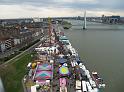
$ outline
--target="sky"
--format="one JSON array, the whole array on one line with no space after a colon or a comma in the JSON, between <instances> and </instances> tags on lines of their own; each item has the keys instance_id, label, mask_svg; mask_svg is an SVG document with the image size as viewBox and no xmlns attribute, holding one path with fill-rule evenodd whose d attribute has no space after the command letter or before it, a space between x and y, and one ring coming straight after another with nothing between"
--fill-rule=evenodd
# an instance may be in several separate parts
<instances>
[{"instance_id":1,"label":"sky","mask_svg":"<svg viewBox=\"0 0 124 92\"><path fill-rule=\"evenodd\" d=\"M107 16L108 15L117 15L124 16L124 0L0 0L0 19L7 18L24 18L41 17L61 17L78 16L83 16L84 11L86 10L87 14L87 16L94 16L92 17L102 16L103 14Z\"/></svg>"}]
</instances>

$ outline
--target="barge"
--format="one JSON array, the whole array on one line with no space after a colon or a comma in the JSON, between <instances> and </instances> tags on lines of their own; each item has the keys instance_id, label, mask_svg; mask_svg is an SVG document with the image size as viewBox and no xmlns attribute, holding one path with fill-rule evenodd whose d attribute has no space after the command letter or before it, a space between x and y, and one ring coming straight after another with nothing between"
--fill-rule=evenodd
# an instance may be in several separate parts
<instances>
[{"instance_id":1,"label":"barge","mask_svg":"<svg viewBox=\"0 0 124 92\"><path fill-rule=\"evenodd\" d=\"M98 88L105 88L105 85L102 78L99 76L97 72L92 72L92 77L96 84Z\"/></svg>"}]
</instances>

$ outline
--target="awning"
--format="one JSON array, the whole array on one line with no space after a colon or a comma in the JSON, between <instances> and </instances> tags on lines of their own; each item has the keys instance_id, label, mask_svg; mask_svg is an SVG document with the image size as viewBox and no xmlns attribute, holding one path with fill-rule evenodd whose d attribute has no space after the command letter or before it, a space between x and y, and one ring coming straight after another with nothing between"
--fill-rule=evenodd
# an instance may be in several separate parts
<instances>
[{"instance_id":1,"label":"awning","mask_svg":"<svg viewBox=\"0 0 124 92\"><path fill-rule=\"evenodd\" d=\"M38 67L37 71L44 70L52 70L52 65L48 64L39 64Z\"/></svg>"},{"instance_id":2,"label":"awning","mask_svg":"<svg viewBox=\"0 0 124 92\"><path fill-rule=\"evenodd\" d=\"M60 63L64 63L67 62L67 59L61 58L60 57L57 61Z\"/></svg>"},{"instance_id":3,"label":"awning","mask_svg":"<svg viewBox=\"0 0 124 92\"><path fill-rule=\"evenodd\" d=\"M50 71L40 71L36 72L35 80L36 78L36 80L47 79L51 79L52 77L52 72Z\"/></svg>"}]
</instances>

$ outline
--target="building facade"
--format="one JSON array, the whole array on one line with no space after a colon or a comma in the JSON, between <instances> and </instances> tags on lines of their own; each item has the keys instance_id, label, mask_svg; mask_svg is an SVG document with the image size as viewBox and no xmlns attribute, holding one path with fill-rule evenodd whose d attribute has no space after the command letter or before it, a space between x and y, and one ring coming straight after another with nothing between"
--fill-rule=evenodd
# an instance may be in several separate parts
<instances>
[{"instance_id":1,"label":"building facade","mask_svg":"<svg viewBox=\"0 0 124 92\"><path fill-rule=\"evenodd\" d=\"M1 38L0 41L0 52L3 52L12 48L14 43L13 44L13 40L10 38Z\"/></svg>"},{"instance_id":2,"label":"building facade","mask_svg":"<svg viewBox=\"0 0 124 92\"><path fill-rule=\"evenodd\" d=\"M116 24L120 22L120 16L106 16L102 15L102 19L101 17L102 23L103 23Z\"/></svg>"}]
</instances>

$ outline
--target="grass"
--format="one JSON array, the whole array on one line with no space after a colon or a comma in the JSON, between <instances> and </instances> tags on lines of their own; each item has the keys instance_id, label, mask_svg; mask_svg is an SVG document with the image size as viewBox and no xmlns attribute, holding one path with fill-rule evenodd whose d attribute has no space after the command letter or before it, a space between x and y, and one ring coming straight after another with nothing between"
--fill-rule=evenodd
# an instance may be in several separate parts
<instances>
[{"instance_id":1,"label":"grass","mask_svg":"<svg viewBox=\"0 0 124 92\"><path fill-rule=\"evenodd\" d=\"M15 53L10 55L10 56L2 58L0 58L0 64L1 64L11 59L17 55L21 53L19 52L15 52Z\"/></svg>"},{"instance_id":2,"label":"grass","mask_svg":"<svg viewBox=\"0 0 124 92\"><path fill-rule=\"evenodd\" d=\"M64 21L62 23L64 29L68 29L72 27L72 24L70 22Z\"/></svg>"},{"instance_id":3,"label":"grass","mask_svg":"<svg viewBox=\"0 0 124 92\"><path fill-rule=\"evenodd\" d=\"M1 67L0 71L0 75L3 81L4 86L5 88L5 92L23 92L22 81L21 83L22 79L26 73L26 67L29 61L30 63L32 60L31 54L35 54L33 53L26 53L24 54L19 58L15 60L17 61L11 64L7 65L7 67Z\"/></svg>"}]
</instances>

